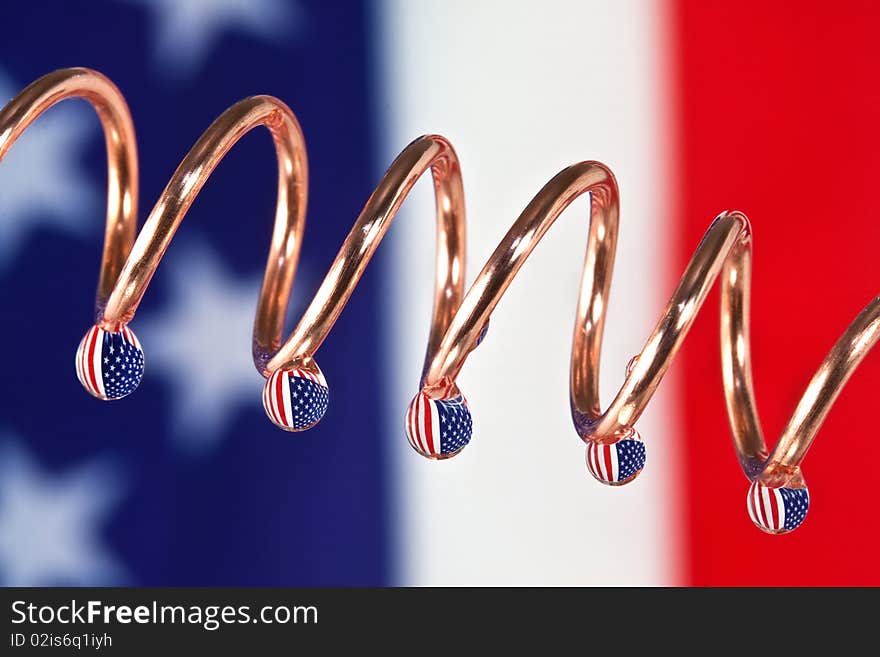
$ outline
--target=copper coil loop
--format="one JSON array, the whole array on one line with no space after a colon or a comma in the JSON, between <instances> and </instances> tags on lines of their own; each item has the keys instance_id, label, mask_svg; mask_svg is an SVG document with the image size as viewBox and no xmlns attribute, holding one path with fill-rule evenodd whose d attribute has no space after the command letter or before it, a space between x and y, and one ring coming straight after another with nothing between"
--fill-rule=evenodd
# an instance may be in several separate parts
<instances>
[{"instance_id":1,"label":"copper coil loop","mask_svg":"<svg viewBox=\"0 0 880 657\"><path fill-rule=\"evenodd\" d=\"M66 98L82 97L95 107L105 131L108 159L108 204L106 236L97 296L96 323L84 337L77 354L77 374L91 395L112 400L133 392L143 372L143 352L129 325L160 261L191 204L226 153L250 130L262 125L272 134L278 165L278 189L274 228L254 324L252 352L256 369L267 379L262 402L271 421L285 430L298 431L314 427L327 410L330 391L314 356L339 316L415 181L430 169L434 185L437 240L433 313L420 388L406 412L405 430L411 446L425 457L439 460L456 456L471 439L472 416L456 380L467 358L485 336L492 312L536 245L573 200L586 193L591 197L588 239L578 299L570 368L570 402L574 428L587 446L586 467L595 478L614 487L634 480L645 464L645 447L634 426L656 391L715 281L720 279L722 380L733 441L744 473L750 482L746 508L757 527L771 534L787 533L802 524L810 502L800 464L845 382L880 337L880 297L876 297L858 314L821 363L772 451L767 449L756 407L752 379L749 319L752 237L749 221L740 211L722 212L709 226L643 349L628 364L623 384L604 412L599 399L600 357L619 227L619 190L612 172L599 162L587 161L564 168L537 193L508 231L465 293L465 207L460 165L454 149L445 138L432 134L415 139L391 164L361 212L317 292L288 339L282 341L285 315L301 247L308 187L306 151L302 132L294 114L282 101L270 96L249 97L228 108L201 136L175 172L136 238L137 162L134 132L126 103L113 83L95 71L79 68L56 71L30 84L0 112L0 160L23 131L43 112ZM130 362L125 376L112 375L101 366L108 349L119 350Z\"/></svg>"}]
</instances>

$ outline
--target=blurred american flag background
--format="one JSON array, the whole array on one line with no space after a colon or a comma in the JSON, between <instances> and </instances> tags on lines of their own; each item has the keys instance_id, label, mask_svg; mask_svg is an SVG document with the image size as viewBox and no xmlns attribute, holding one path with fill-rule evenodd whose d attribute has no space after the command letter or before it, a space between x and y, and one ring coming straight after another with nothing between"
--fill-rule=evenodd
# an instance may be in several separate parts
<instances>
[{"instance_id":1,"label":"blurred american flag background","mask_svg":"<svg viewBox=\"0 0 880 657\"><path fill-rule=\"evenodd\" d=\"M132 325L146 349L146 375L139 391L120 403L99 403L80 389L71 361L89 321L102 235L105 158L99 122L84 102L68 102L41 117L0 164L0 298L3 366L0 370L0 582L6 585L751 584L880 584L871 469L880 455L872 424L880 375L880 359L868 358L834 408L805 464L812 509L803 527L788 537L769 537L754 529L746 511L746 490L727 431L718 357L717 294L713 293L667 380L638 425L649 451L646 471L622 490L602 487L587 474L583 447L570 427L567 392L570 335L586 233L587 204L582 198L551 231L493 316L488 338L467 364L460 382L474 415L474 441L459 457L439 464L422 460L406 445L402 415L416 390L430 314L434 226L430 182L421 182L319 355L332 392L324 422L307 434L285 435L266 421L260 402L262 380L250 361L250 330L273 216L275 165L268 134L249 136L226 158L190 211ZM141 159L143 217L190 146L221 110L249 94L275 94L294 108L306 134L310 167L309 215L290 319L301 313L379 176L399 150L420 133L443 133L462 158L468 211L469 273L473 276L531 196L560 168L583 159L599 159L616 171L622 194L621 233L603 356L603 400L611 400L631 356L640 350L701 234L719 211L739 208L751 217L756 239L753 346L758 401L768 438L774 441L817 364L857 311L877 293L878 199L873 168L880 143L879 12L872 2L716 3L688 0L600 2L181 0L37 0L4 5L4 37L0 47L0 103L49 70L72 65L93 67L117 82L133 110Z\"/></svg>"}]
</instances>

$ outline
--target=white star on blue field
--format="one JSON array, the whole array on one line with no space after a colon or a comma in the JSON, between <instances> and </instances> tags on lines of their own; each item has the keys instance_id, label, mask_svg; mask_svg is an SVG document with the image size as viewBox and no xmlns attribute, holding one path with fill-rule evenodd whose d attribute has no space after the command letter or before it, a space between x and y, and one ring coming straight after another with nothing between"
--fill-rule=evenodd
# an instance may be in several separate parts
<instances>
[{"instance_id":1,"label":"white star on blue field","mask_svg":"<svg viewBox=\"0 0 880 657\"><path fill-rule=\"evenodd\" d=\"M89 585L119 585L128 579L125 569L101 539L102 529L122 500L125 488L120 470L111 463L97 458L56 473L43 469L24 448L19 440L3 435L0 439L0 583L6 586Z\"/></svg>"},{"instance_id":2,"label":"white star on blue field","mask_svg":"<svg viewBox=\"0 0 880 657\"><path fill-rule=\"evenodd\" d=\"M347 406L328 416L307 440L275 428L263 409L263 378L252 363L253 323L272 230L278 173L268 130L258 129L225 157L177 232L129 326L142 344L145 370L138 390L129 391L140 369L140 355L99 354L104 391L126 397L103 403L81 388L73 358L82 337L101 309L93 305L106 217L107 161L101 121L87 101L73 98L39 116L0 162L0 304L6 315L0 403L0 584L65 585L379 585L390 581L389 534L380 412L354 413L377 404L373 389L383 369L378 332L387 305L378 271L365 277L319 357L325 372L345 375L336 385ZM361 0L46 0L15 3L14 27L5 31L0 66L0 105L46 73L68 66L85 66L106 75L125 94L137 133L139 184L137 227L139 233L179 162L213 118L236 101L253 94L272 94L294 105L307 133L314 175L307 186L314 220L308 221L285 334L290 333L375 181L375 132L371 8Z\"/></svg>"},{"instance_id":3,"label":"white star on blue field","mask_svg":"<svg viewBox=\"0 0 880 657\"><path fill-rule=\"evenodd\" d=\"M104 210L97 180L93 180L80 166L85 149L100 135L99 120L84 102L65 102L38 119L15 143L0 164L0 182L2 189L0 196L0 271L8 267L24 249L34 230L46 228L64 232L86 240L99 239L103 232ZM22 88L0 70L0 105L7 102Z\"/></svg>"},{"instance_id":4,"label":"white star on blue field","mask_svg":"<svg viewBox=\"0 0 880 657\"><path fill-rule=\"evenodd\" d=\"M153 14L154 54L163 73L170 77L185 78L195 74L208 58L225 33L232 32L267 41L277 42L301 35L304 28L304 12L299 3L282 0L146 0L121 0L125 2L143 5Z\"/></svg>"},{"instance_id":5,"label":"white star on blue field","mask_svg":"<svg viewBox=\"0 0 880 657\"><path fill-rule=\"evenodd\" d=\"M228 271L221 259L199 241L177 245L166 266L170 268L168 284L172 291L170 303L157 313L136 317L131 326L141 340L145 354L147 377L159 374L170 388L171 418L173 434L179 446L187 450L200 450L214 447L237 412L249 408L262 410L261 394L264 380L255 369L251 356L252 329L262 275L242 279Z\"/></svg>"}]
</instances>

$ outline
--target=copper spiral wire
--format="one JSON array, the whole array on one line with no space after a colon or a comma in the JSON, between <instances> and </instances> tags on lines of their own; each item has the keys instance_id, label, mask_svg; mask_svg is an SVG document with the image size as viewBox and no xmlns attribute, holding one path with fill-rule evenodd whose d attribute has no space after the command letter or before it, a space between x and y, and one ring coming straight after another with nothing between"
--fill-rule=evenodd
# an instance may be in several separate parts
<instances>
[{"instance_id":1,"label":"copper spiral wire","mask_svg":"<svg viewBox=\"0 0 880 657\"><path fill-rule=\"evenodd\" d=\"M437 242L433 317L420 388L407 413L406 428L411 445L424 456L438 460L456 455L470 439L471 414L455 381L468 356L485 334L490 315L530 254L570 203L586 192L590 195L589 231L574 328L570 381L571 413L576 432L587 445L587 467L602 482L618 486L634 479L644 466L644 448L634 426L662 380L716 279L721 287L721 356L724 392L734 445L750 487L747 508L756 525L770 533L784 533L799 526L810 502L800 465L843 385L880 336L880 296L870 301L831 349L807 387L772 452L767 449L756 408L750 358L749 307L753 234L748 220L740 211L724 212L708 228L643 350L630 361L624 382L604 413L599 400L599 363L618 233L619 191L612 172L598 162L587 161L563 169L540 190L511 227L465 294L464 290L465 212L460 166L453 147L442 136L424 136L409 144L391 165L366 204L310 305L287 340L282 344L283 323L300 249L307 194L307 166L303 136L294 114L280 101L267 95L246 99L229 108L207 129L173 175L132 247L137 187L133 129L123 100L106 78L83 68L53 73L33 83L0 112L0 157L36 116L63 98L80 95L95 104L107 135L110 182L107 238L98 295L99 321L83 341L78 368L85 370L99 340L117 339L141 350L127 326L184 215L218 163L239 139L254 127L265 126L272 134L279 165L277 210L273 235L254 326L253 357L258 371L268 379L262 400L272 421L286 430L302 430L317 424L327 407L327 384L313 356L337 319L413 184L430 168L436 199ZM104 390L85 385L94 395L109 398ZM302 388L308 400L294 399Z\"/></svg>"},{"instance_id":2,"label":"copper spiral wire","mask_svg":"<svg viewBox=\"0 0 880 657\"><path fill-rule=\"evenodd\" d=\"M19 137L42 114L64 100L80 98L90 103L98 114L105 136L108 166L107 215L102 261L96 298L97 314L99 316L131 249L137 231L138 165L136 142L132 118L124 97L115 85L101 73L85 68L68 68L49 73L26 87L0 111L0 162Z\"/></svg>"}]
</instances>

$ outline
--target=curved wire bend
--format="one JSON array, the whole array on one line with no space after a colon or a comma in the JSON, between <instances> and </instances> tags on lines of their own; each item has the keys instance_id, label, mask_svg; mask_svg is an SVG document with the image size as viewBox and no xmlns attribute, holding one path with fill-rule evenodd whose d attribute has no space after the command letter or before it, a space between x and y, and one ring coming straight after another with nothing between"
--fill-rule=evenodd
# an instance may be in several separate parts
<instances>
[{"instance_id":1,"label":"curved wire bend","mask_svg":"<svg viewBox=\"0 0 880 657\"><path fill-rule=\"evenodd\" d=\"M749 313L752 247L751 227L745 215L737 211L721 213L705 233L658 323L640 353L628 364L626 377L615 398L603 413L599 398L600 353L618 233L619 191L612 172L598 162L583 162L562 170L538 192L499 244L449 320L438 309L443 257L439 257L435 314L420 391L409 406L405 426L410 443L420 454L433 459L449 458L461 451L471 437L471 414L455 381L466 359L483 336L492 312L529 255L559 216L580 194L591 194L589 234L577 308L571 361L570 396L573 424L587 445L587 467L601 482L617 486L633 480L643 468L646 453L634 426L652 397L685 338L713 283L721 276L721 351L724 391L734 443L743 471L751 482L746 508L757 526L768 533L787 533L801 524L809 506L809 495L799 466L837 396L856 367L880 337L880 296L861 312L830 351L804 393L772 453L767 450L754 398L750 354ZM270 366L295 367L310 360L349 296L397 204L386 201L377 217L371 199L298 328ZM275 401L270 378L263 400L277 425L277 415L288 402L287 411L296 416L297 401L287 399L287 387L298 380L278 381ZM442 245L444 223L440 215L437 220ZM293 428L307 428L316 422L309 421ZM440 327L446 332L437 339Z\"/></svg>"},{"instance_id":2,"label":"curved wire bend","mask_svg":"<svg viewBox=\"0 0 880 657\"><path fill-rule=\"evenodd\" d=\"M436 200L437 246L433 316L420 389L407 411L406 430L411 445L426 457L440 459L457 455L471 438L471 413L455 381L467 357L484 336L492 311L542 237L573 200L589 192L591 212L587 247L578 300L571 361L570 389L571 413L577 433L587 444L587 469L602 482L618 486L634 479L644 466L645 450L634 426L659 385L716 278L721 284L721 352L724 392L735 448L750 485L747 507L754 524L770 533L785 533L801 525L810 502L800 465L836 398L856 367L880 338L880 296L866 306L831 349L807 387L772 452L767 449L756 408L751 371L749 321L752 238L748 219L739 211L721 213L705 233L657 325L639 354L629 363L624 383L604 413L598 396L601 346L618 233L619 191L612 172L598 162L583 162L562 170L537 193L502 240L465 295L464 290L465 212L460 166L454 150L447 140L434 134L416 139L397 157L366 204L309 307L286 342L281 343L284 318L300 250L307 195L307 163L302 132L291 110L279 100L266 95L246 99L229 108L209 127L177 169L132 246L137 202L137 162L133 128L125 101L109 80L89 69L65 69L36 80L0 112L0 159L39 114L67 97L83 97L95 106L105 130L109 165L108 220L97 302L99 321L84 337L77 354L77 373L89 392L106 400L121 397L135 389L143 370L143 355L136 337L127 326L180 222L217 164L242 136L260 124L271 131L278 160L278 196L273 235L254 326L253 356L256 367L267 379L262 401L272 422L288 430L305 430L318 422L328 406L327 384L314 358L411 188L431 168ZM122 375L101 370L106 351L124 356L129 369Z\"/></svg>"},{"instance_id":3,"label":"curved wire bend","mask_svg":"<svg viewBox=\"0 0 880 657\"><path fill-rule=\"evenodd\" d=\"M98 115L105 135L108 169L107 213L102 262L96 297L96 316L100 316L115 281L131 249L137 229L138 167L136 140L131 114L124 98L119 90L108 78L93 70L85 68L68 68L51 72L30 84L0 110L0 162L20 136L43 113L66 99L79 98L89 101Z\"/></svg>"},{"instance_id":4,"label":"curved wire bend","mask_svg":"<svg viewBox=\"0 0 880 657\"><path fill-rule=\"evenodd\" d=\"M278 163L278 187L275 221L265 273L260 292L253 333L253 360L259 372L264 373L266 364L280 346L284 319L300 251L305 219L308 186L306 149L301 129L292 111L279 99L269 96L255 96L236 103L219 116L202 135L178 167L148 217L112 290L100 324L107 329L126 324L131 320L161 259L189 208L221 160L242 137L256 127L265 126L272 135Z\"/></svg>"},{"instance_id":5,"label":"curved wire bend","mask_svg":"<svg viewBox=\"0 0 880 657\"><path fill-rule=\"evenodd\" d=\"M747 503L750 516L761 529L776 534L794 530L803 520L810 501L800 466L821 425L848 378L880 337L880 296L873 299L854 320L831 349L804 392L772 453L767 450L755 402L751 369L749 315L752 247L751 227L745 215L737 211L721 213L705 233L661 317L640 353L630 362L624 382L608 408L602 413L599 397L599 372L602 337L618 233L619 193L613 174L598 162L581 162L560 172L539 191L502 240L467 293L427 370L421 393L440 401L458 393L454 382L469 353L468 349L528 256L553 223L576 197L590 192L591 212L588 242L577 307L571 362L570 395L573 422L578 433L587 444L587 466L598 480L614 485L630 482L644 466L644 448L629 443L639 440L633 426L645 409L681 345L716 278L721 278L721 354L724 392L734 444L745 475L752 482Z\"/></svg>"},{"instance_id":6,"label":"curved wire bend","mask_svg":"<svg viewBox=\"0 0 880 657\"><path fill-rule=\"evenodd\" d=\"M124 398L139 385L144 369L144 355L139 341L128 326L160 261L187 211L220 161L245 134L259 126L265 126L272 136L278 162L278 190L274 229L254 323L252 353L257 370L265 374L265 366L280 346L284 319L299 255L305 219L307 191L307 163L303 135L294 114L283 102L270 96L255 96L241 101L227 109L202 135L178 167L147 219L113 285L99 321L83 336L76 353L76 369L79 380L90 394L103 400Z\"/></svg>"},{"instance_id":7,"label":"curved wire bend","mask_svg":"<svg viewBox=\"0 0 880 657\"><path fill-rule=\"evenodd\" d=\"M459 160L451 144L443 136L427 135L414 140L395 159L366 203L315 296L292 334L268 365L269 370L296 367L310 360L331 329L360 279L367 265L413 186L427 170L431 170L435 194L437 237L433 315L425 365L436 350L461 302L464 290L464 264L466 243L464 196Z\"/></svg>"},{"instance_id":8,"label":"curved wire bend","mask_svg":"<svg viewBox=\"0 0 880 657\"><path fill-rule=\"evenodd\" d=\"M300 431L312 427L322 418L328 407L328 386L313 357L336 321L403 202L418 179L430 168L432 175L435 195L437 238L433 315L425 363L425 369L440 343L461 303L464 289L464 265L466 241L464 195L459 161L451 144L441 136L427 135L416 139L404 149L391 165L366 203L316 294L291 335L267 366L270 372L263 394L263 406L272 422L285 430Z\"/></svg>"}]
</instances>

